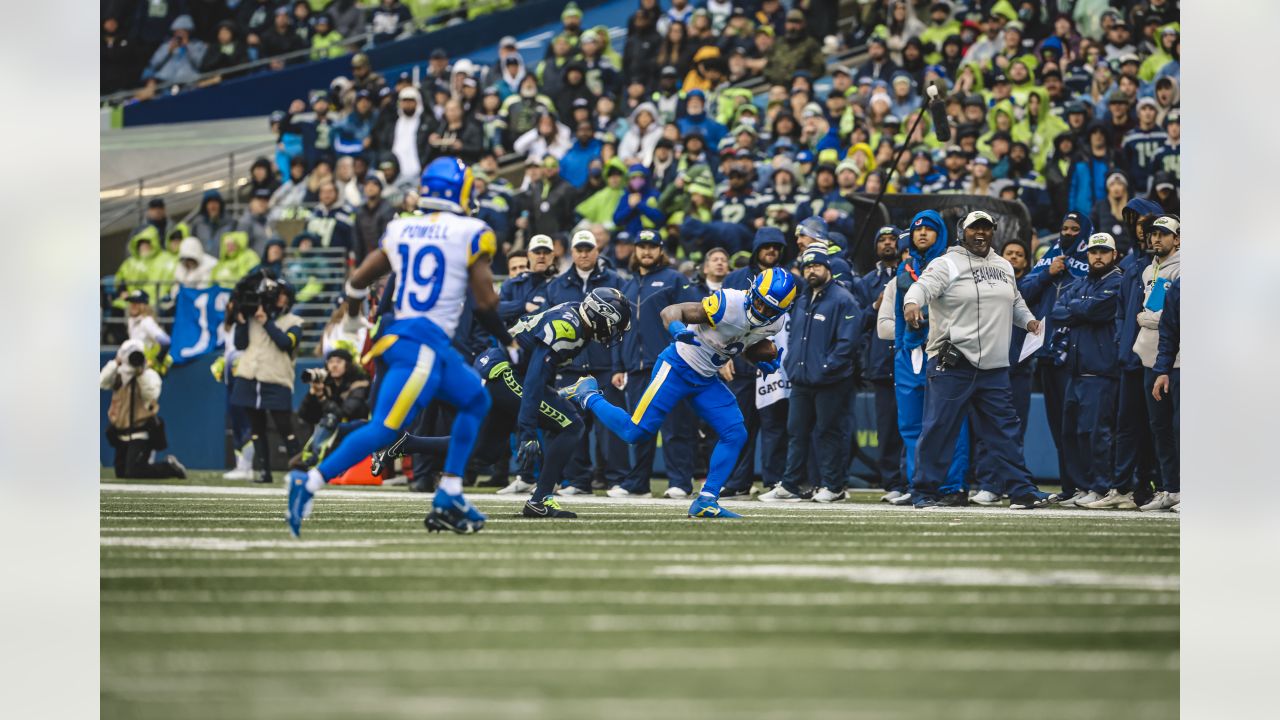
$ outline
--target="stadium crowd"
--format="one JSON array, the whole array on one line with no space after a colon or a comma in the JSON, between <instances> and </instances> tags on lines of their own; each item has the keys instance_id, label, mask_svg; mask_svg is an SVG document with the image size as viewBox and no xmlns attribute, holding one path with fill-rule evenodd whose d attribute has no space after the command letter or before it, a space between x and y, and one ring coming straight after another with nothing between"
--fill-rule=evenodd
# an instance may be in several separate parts
<instances>
[{"instance_id":1,"label":"stadium crowd","mask_svg":"<svg viewBox=\"0 0 1280 720\"><path fill-rule=\"evenodd\" d=\"M419 72L386 79L360 53L351 57L351 72L270 116L278 152L255 163L248 183L237 190L248 209L235 218L215 190L185 222L173 222L157 197L115 280L116 305L143 316L170 285L232 287L262 263L293 285L305 285L308 248L340 248L352 265L373 249L391 218L416 211L419 173L435 157L457 156L475 170L474 211L500 238L494 273L504 275L499 313L506 322L601 287L617 287L633 302L637 321L620 349L590 348L558 381L563 385L593 374L611 404L633 406L668 338L657 313L667 304L698 299L721 287L744 289L763 268L791 268L802 282L784 346L787 383L765 383L747 361L736 360L722 371L746 419L749 440L724 496L749 497L761 481L764 500L839 500L851 485L877 484L890 502L912 504L913 453L921 428L925 379L911 353L935 350L904 315L904 296L926 267L977 226L924 210L905 227L866 227L855 206L878 193L978 195L1023 203L1034 227L1033 240L995 247L1040 327L1041 345L1024 356L1026 326L1014 330L1007 361L1022 442L1033 388L1041 391L1068 506L1164 509L1178 505L1179 31L1177 1L1049 2L861 2L851 27L837 33L837 2L639 2L618 49L607 27L585 28L577 5L566 5L560 32L534 53L503 37L496 62L486 67L436 50ZM634 455L608 432L598 432L569 467L562 492L646 496L655 447L639 446ZM942 504L998 504L1007 490L985 471L990 438L964 430L941 493ZM713 440L686 407L666 420L661 451L672 487L690 491ZM852 416L857 391L874 393L879 457L860 478L847 472L860 449ZM941 90L953 141L941 143L923 106L930 84ZM354 368L361 340L334 332L320 350ZM483 329L463 326L455 342L472 359L495 342ZM433 407L418 422L418 434L439 435L449 420ZM836 52L866 47L858 63L829 63ZM275 230L290 219L305 227L286 244ZM429 488L430 460L418 459L413 476ZM251 471L244 458L236 476L270 479L269 470ZM242 0L236 17L273 2ZM499 462L492 482L506 484L507 468ZM759 95L741 85L763 80ZM511 157L522 165L509 181Z\"/></svg>"}]
</instances>

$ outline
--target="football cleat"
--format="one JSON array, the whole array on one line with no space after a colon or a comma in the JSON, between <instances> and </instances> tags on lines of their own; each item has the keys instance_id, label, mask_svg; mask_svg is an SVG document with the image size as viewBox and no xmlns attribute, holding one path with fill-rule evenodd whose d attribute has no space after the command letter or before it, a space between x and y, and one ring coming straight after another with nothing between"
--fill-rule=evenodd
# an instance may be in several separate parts
<instances>
[{"instance_id":1,"label":"football cleat","mask_svg":"<svg viewBox=\"0 0 1280 720\"><path fill-rule=\"evenodd\" d=\"M700 495L693 501L688 512L689 517L694 518L706 519L725 518L741 518L742 516L719 506L717 499Z\"/></svg>"},{"instance_id":2,"label":"football cleat","mask_svg":"<svg viewBox=\"0 0 1280 720\"><path fill-rule=\"evenodd\" d=\"M393 460L403 456L403 450L408 433L401 435L398 439L389 446L383 450L374 452L371 456L371 474L377 476L382 475L384 466L388 460Z\"/></svg>"},{"instance_id":3,"label":"football cleat","mask_svg":"<svg viewBox=\"0 0 1280 720\"><path fill-rule=\"evenodd\" d=\"M307 488L308 474L301 470L293 470L288 473L286 481L288 486L288 496L286 512L286 519L291 535L296 538L300 538L300 528L303 520L310 515L315 494Z\"/></svg>"},{"instance_id":4,"label":"football cleat","mask_svg":"<svg viewBox=\"0 0 1280 720\"><path fill-rule=\"evenodd\" d=\"M561 397L572 402L582 409L586 410L586 404L591 396L601 394L595 378L588 375L581 378L573 384L558 390L557 394Z\"/></svg>"},{"instance_id":5,"label":"football cleat","mask_svg":"<svg viewBox=\"0 0 1280 720\"><path fill-rule=\"evenodd\" d=\"M534 488L536 484L524 481L521 477L517 476L505 487L498 490L496 494L508 495L509 494L529 494Z\"/></svg>"},{"instance_id":6,"label":"football cleat","mask_svg":"<svg viewBox=\"0 0 1280 720\"><path fill-rule=\"evenodd\" d=\"M544 519L570 519L577 518L576 513L564 510L554 496L548 496L538 503L531 499L523 506L522 515L527 518Z\"/></svg>"},{"instance_id":7,"label":"football cleat","mask_svg":"<svg viewBox=\"0 0 1280 720\"><path fill-rule=\"evenodd\" d=\"M473 534L479 532L485 525L487 518L469 501L462 495L452 496L441 490L437 490L433 499L431 510L424 519L424 524L429 532L440 532L446 530L459 534Z\"/></svg>"}]
</instances>

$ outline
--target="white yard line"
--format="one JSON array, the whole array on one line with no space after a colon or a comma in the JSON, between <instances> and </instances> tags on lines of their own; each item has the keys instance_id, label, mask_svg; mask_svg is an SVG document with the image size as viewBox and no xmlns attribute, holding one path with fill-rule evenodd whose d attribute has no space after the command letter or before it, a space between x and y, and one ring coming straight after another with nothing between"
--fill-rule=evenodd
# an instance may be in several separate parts
<instances>
[{"instance_id":1,"label":"white yard line","mask_svg":"<svg viewBox=\"0 0 1280 720\"><path fill-rule=\"evenodd\" d=\"M923 617L879 616L833 617L816 618L805 615L754 616L740 617L694 613L668 615L640 614L589 614L558 617L555 624L566 633L688 633L692 632L789 633L827 632L877 635L888 634L949 633L982 635L1061 634L1080 634L1080 628L1063 623L1060 616L1003 618L995 619L984 613L971 616ZM469 612L457 615L405 616L333 616L193 615L189 616L111 615L101 618L102 633L187 634L365 634L369 633L420 634L546 633L547 616L540 614L477 617ZM1177 633L1179 628L1178 617L1101 618L1089 619L1090 633Z\"/></svg>"},{"instance_id":2,"label":"white yard line","mask_svg":"<svg viewBox=\"0 0 1280 720\"><path fill-rule=\"evenodd\" d=\"M1083 570L1063 570L1041 571L989 568L867 566L863 567L846 567L827 565L736 565L701 567L681 565L655 569L656 574L668 577L715 578L828 579L870 584L1028 587L1081 586L1177 591L1180 578L1176 575L1140 574L1122 575Z\"/></svg>"},{"instance_id":3,"label":"white yard line","mask_svg":"<svg viewBox=\"0 0 1280 720\"><path fill-rule=\"evenodd\" d=\"M803 512L844 512L854 514L877 513L927 513L932 516L955 518L967 515L994 515L1008 517L1012 514L1048 518L1085 518L1130 521L1142 519L1151 520L1178 521L1178 514L1165 512L1151 513L1099 511L1056 508L1021 512L1000 508L974 507L919 511L882 504L852 503L764 503L757 501L725 500L723 505L749 513L752 508L780 513ZM149 484L104 482L100 486L102 493L173 494L284 498L283 488ZM625 507L629 506L669 508L677 515L683 510L683 502L664 499L624 499L593 495L568 498L564 502L573 505ZM360 490L345 488L327 488L319 495L318 500L374 500L407 502L416 499L391 490ZM471 499L479 506L523 503L528 497L490 494L472 494Z\"/></svg>"}]
</instances>

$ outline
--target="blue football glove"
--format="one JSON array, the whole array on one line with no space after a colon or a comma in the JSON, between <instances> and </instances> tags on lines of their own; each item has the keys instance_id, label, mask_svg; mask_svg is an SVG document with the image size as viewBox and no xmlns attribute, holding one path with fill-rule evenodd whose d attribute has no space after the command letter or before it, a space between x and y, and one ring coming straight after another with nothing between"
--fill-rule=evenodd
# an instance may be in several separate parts
<instances>
[{"instance_id":1,"label":"blue football glove","mask_svg":"<svg viewBox=\"0 0 1280 720\"><path fill-rule=\"evenodd\" d=\"M756 367L760 370L762 378L766 378L772 373L778 371L781 366L783 355L785 348L779 347L775 359L771 361L762 361L756 363Z\"/></svg>"},{"instance_id":2,"label":"blue football glove","mask_svg":"<svg viewBox=\"0 0 1280 720\"><path fill-rule=\"evenodd\" d=\"M675 341L697 346L702 345L697 339L695 331L688 328L683 322L677 320L671 322L668 326L669 331Z\"/></svg>"},{"instance_id":3,"label":"blue football glove","mask_svg":"<svg viewBox=\"0 0 1280 720\"><path fill-rule=\"evenodd\" d=\"M517 449L516 458L516 464L519 472L524 473L532 474L536 466L540 463L542 456L542 451L540 443L536 438L521 441Z\"/></svg>"}]
</instances>

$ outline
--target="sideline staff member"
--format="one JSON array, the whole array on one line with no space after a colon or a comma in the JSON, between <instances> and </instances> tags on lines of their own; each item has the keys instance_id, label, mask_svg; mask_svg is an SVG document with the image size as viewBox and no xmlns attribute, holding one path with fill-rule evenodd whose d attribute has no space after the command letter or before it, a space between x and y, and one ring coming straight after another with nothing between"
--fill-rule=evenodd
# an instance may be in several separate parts
<instances>
[{"instance_id":1,"label":"sideline staff member","mask_svg":"<svg viewBox=\"0 0 1280 720\"><path fill-rule=\"evenodd\" d=\"M1057 500L1057 496L1041 492L1032 482L1017 439L1019 421L1013 407L1007 357L1014 323L1036 334L1041 328L1017 290L1011 265L990 249L996 223L985 211L969 212L962 224L963 237L959 246L949 248L943 256L930 263L904 297L904 320L914 328L923 322L922 306L928 303L930 318L925 415L918 445L918 461L913 491L916 508L937 507L938 488L945 479L951 454L943 449L953 448L965 416L972 415L972 429L988 448L996 482L1004 483L1004 490L1011 498L1010 509L1031 509Z\"/></svg>"}]
</instances>

